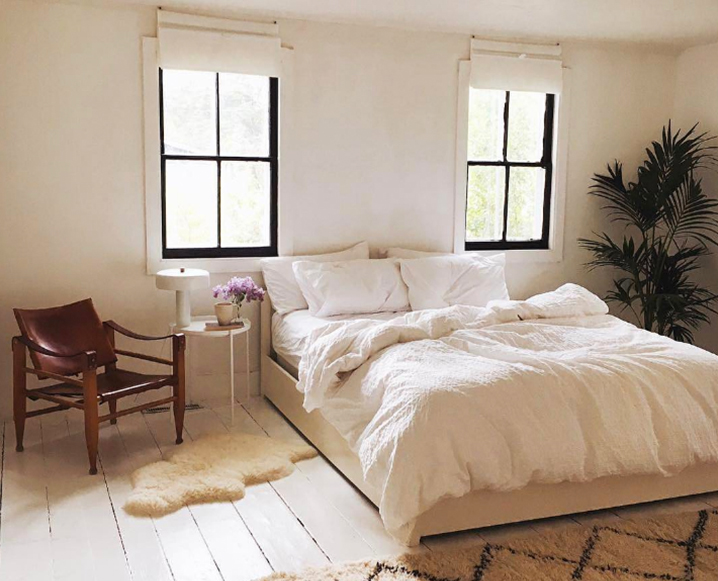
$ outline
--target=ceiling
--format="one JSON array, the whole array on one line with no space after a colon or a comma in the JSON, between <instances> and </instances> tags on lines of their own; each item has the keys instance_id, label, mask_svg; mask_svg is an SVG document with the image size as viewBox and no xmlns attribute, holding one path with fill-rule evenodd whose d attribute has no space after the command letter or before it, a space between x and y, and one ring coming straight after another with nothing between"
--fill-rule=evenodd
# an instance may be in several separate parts
<instances>
[{"instance_id":1,"label":"ceiling","mask_svg":"<svg viewBox=\"0 0 718 581\"><path fill-rule=\"evenodd\" d=\"M229 11L276 17L302 18L469 33L506 38L519 37L529 39L557 41L570 40L622 41L685 46L718 40L718 0L223 0L169 0L161 4L166 7ZM126 0L135 3L156 4L157 0Z\"/></svg>"}]
</instances>

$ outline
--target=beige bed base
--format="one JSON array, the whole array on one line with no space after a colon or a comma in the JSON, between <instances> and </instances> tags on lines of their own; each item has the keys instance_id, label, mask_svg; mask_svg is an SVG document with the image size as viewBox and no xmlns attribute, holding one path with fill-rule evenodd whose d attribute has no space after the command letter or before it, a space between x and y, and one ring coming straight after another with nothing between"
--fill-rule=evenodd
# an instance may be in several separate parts
<instances>
[{"instance_id":1,"label":"beige bed base","mask_svg":"<svg viewBox=\"0 0 718 581\"><path fill-rule=\"evenodd\" d=\"M522 489L509 492L476 491L459 498L446 498L417 519L410 543L415 544L424 536L590 511L709 492L718 490L718 464L704 464L686 469L676 476L668 477L652 475L644 476L605 477L586 483L532 484ZM317 410L307 414L302 405L303 397L296 387L296 371L286 364L280 364L272 348L271 319L271 302L267 299L261 304L261 391L297 429L357 488L378 507L380 499L379 493L364 481L359 459L336 429Z\"/></svg>"}]
</instances>

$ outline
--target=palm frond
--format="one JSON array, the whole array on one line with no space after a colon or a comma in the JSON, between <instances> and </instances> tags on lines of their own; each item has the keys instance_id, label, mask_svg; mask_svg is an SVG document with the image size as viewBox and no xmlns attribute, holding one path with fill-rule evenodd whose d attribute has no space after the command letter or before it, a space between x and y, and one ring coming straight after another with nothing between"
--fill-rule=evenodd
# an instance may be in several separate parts
<instances>
[{"instance_id":1,"label":"palm frond","mask_svg":"<svg viewBox=\"0 0 718 581\"><path fill-rule=\"evenodd\" d=\"M663 216L667 226L675 238L686 238L693 239L702 244L709 244L718 245L718 200L709 197L703 192L701 181L696 179L691 173L684 178L675 191L665 202Z\"/></svg>"},{"instance_id":2,"label":"palm frond","mask_svg":"<svg viewBox=\"0 0 718 581\"><path fill-rule=\"evenodd\" d=\"M615 161L613 165L607 165L607 174L595 174L589 193L603 200L602 208L607 211L610 219L631 224L643 230L646 226L644 216L644 212L639 199L635 195L633 186L629 187L624 181L622 166L621 162Z\"/></svg>"},{"instance_id":3,"label":"palm frond","mask_svg":"<svg viewBox=\"0 0 718 581\"><path fill-rule=\"evenodd\" d=\"M590 270L601 267L612 267L632 274L637 272L643 263L646 251L646 246L644 242L637 246L632 238L624 236L620 244L613 241L606 233L598 235L598 240L586 239L578 239L579 246L591 252L594 257L587 264Z\"/></svg>"}]
</instances>

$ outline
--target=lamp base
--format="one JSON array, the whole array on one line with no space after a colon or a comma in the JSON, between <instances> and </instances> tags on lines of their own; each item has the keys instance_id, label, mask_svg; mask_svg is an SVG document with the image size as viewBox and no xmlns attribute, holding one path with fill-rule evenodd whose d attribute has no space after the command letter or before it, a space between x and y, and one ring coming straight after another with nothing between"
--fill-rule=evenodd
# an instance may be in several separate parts
<instances>
[{"instance_id":1,"label":"lamp base","mask_svg":"<svg viewBox=\"0 0 718 581\"><path fill-rule=\"evenodd\" d=\"M187 327L191 322L190 295L189 291L182 291L178 290L176 293L176 325L179 327Z\"/></svg>"}]
</instances>

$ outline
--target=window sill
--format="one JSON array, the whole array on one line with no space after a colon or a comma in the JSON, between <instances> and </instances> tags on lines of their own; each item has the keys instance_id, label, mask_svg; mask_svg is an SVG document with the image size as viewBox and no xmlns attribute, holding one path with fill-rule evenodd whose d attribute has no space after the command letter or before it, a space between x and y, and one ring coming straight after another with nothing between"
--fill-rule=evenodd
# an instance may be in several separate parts
<instances>
[{"instance_id":1,"label":"window sill","mask_svg":"<svg viewBox=\"0 0 718 581\"><path fill-rule=\"evenodd\" d=\"M163 258L149 261L147 267L147 274L153 276L160 270L179 267L196 268L205 270L211 273L257 273L261 271L259 262L262 258L254 257L243 257L241 258L183 258L169 259Z\"/></svg>"},{"instance_id":2,"label":"window sill","mask_svg":"<svg viewBox=\"0 0 718 581\"><path fill-rule=\"evenodd\" d=\"M557 249L527 249L493 250L465 250L464 254L482 256L489 256L504 253L506 254L506 261L508 265L515 264L542 263L560 263L563 259L563 253L562 249Z\"/></svg>"}]
</instances>

